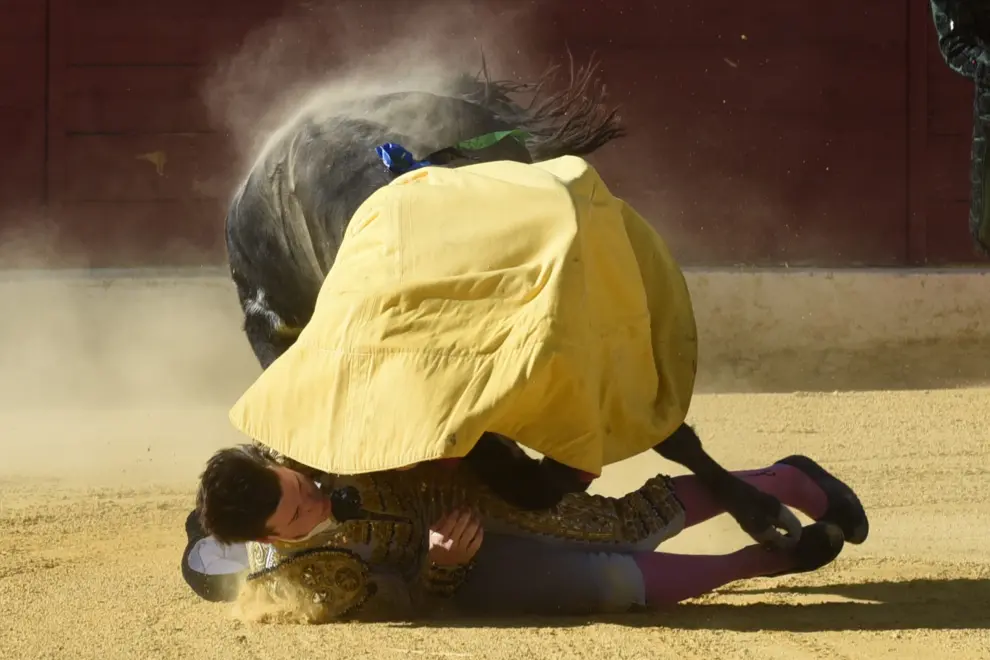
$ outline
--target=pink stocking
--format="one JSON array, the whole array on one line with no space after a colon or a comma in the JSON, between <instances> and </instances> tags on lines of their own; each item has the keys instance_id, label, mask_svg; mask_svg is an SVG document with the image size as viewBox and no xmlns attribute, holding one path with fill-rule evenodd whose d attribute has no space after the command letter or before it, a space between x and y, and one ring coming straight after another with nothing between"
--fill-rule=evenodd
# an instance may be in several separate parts
<instances>
[{"instance_id":1,"label":"pink stocking","mask_svg":"<svg viewBox=\"0 0 990 660\"><path fill-rule=\"evenodd\" d=\"M773 574L791 568L794 560L786 553L768 550L758 545L752 545L727 555L683 555L655 552L635 553L634 558L643 575L647 606L654 607L675 604L683 600L699 596L734 581Z\"/></svg>"},{"instance_id":2,"label":"pink stocking","mask_svg":"<svg viewBox=\"0 0 990 660\"><path fill-rule=\"evenodd\" d=\"M647 603L651 606L671 605L686 599L696 597L734 581L769 575L792 568L794 560L788 553L770 550L758 545L752 545L726 555L683 555L657 552L637 553L634 558L642 573L646 591ZM762 491L778 498L784 505L795 508L813 519L822 516L827 508L827 496L812 480L799 470L787 465L774 465L765 469L733 472L738 477ZM724 512L724 508L694 474L673 478L674 491L684 506L686 516L685 527L690 527L706 521Z\"/></svg>"},{"instance_id":3,"label":"pink stocking","mask_svg":"<svg viewBox=\"0 0 990 660\"><path fill-rule=\"evenodd\" d=\"M784 505L797 509L814 520L825 514L828 503L825 493L808 477L798 469L788 465L778 464L764 469L735 472L733 474L761 491L776 496ZM694 474L672 478L674 491L684 507L686 516L685 528L704 522L724 512L724 508Z\"/></svg>"}]
</instances>

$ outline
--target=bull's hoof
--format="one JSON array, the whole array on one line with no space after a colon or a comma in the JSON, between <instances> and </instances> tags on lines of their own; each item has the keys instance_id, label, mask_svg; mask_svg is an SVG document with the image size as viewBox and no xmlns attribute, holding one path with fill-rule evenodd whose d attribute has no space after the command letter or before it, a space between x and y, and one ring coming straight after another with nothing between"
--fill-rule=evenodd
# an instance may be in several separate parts
<instances>
[{"instance_id":1,"label":"bull's hoof","mask_svg":"<svg viewBox=\"0 0 990 660\"><path fill-rule=\"evenodd\" d=\"M842 530L836 525L824 522L817 522L803 528L801 537L796 546L790 553L795 559L794 566L787 570L771 574L766 577L775 577L812 571L822 568L836 559L843 549L845 540Z\"/></svg>"},{"instance_id":2,"label":"bull's hoof","mask_svg":"<svg viewBox=\"0 0 990 660\"><path fill-rule=\"evenodd\" d=\"M867 539L869 532L869 521L864 508L854 491L846 484L827 471L808 456L794 455L783 459L777 462L798 469L812 480L826 494L828 505L825 514L816 520L837 525L842 531L847 542L854 544L861 544Z\"/></svg>"}]
</instances>

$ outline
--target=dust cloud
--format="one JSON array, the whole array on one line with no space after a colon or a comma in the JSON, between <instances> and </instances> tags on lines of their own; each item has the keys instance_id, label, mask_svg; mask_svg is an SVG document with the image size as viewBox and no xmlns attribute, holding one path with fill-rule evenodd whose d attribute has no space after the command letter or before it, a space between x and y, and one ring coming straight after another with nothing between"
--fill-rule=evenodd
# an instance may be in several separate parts
<instances>
[{"instance_id":1,"label":"dust cloud","mask_svg":"<svg viewBox=\"0 0 990 660\"><path fill-rule=\"evenodd\" d=\"M88 267L87 254L67 252L54 227L21 221L16 225L32 229L5 234L0 253L0 275L0 302L7 318L0 326L0 426L2 430L0 479L35 477L97 485L155 481L191 485L205 457L217 447L241 440L228 425L226 411L260 371L243 335L236 295L222 267L208 272L175 273L48 270L55 264ZM494 74L515 77L528 62L526 51L534 33L523 9L483 7L480 3L460 2L405 8L397 15L383 4L380 11L310 4L260 27L245 40L239 51L218 62L201 93L218 129L230 135L241 161L232 165L243 172L274 130L303 107L328 107L367 92L412 89L439 92L452 76L479 71L483 56Z\"/></svg>"},{"instance_id":2,"label":"dust cloud","mask_svg":"<svg viewBox=\"0 0 990 660\"><path fill-rule=\"evenodd\" d=\"M6 274L0 281L0 300L7 321L0 325L0 423L2 427L0 477L34 475L60 479L128 480L128 474L167 479L187 472L193 460L182 452L189 448L198 458L223 438L230 440L225 411L254 376L258 368L240 332L240 318L235 294L222 277L126 276L110 273L91 275L32 271Z\"/></svg>"},{"instance_id":3,"label":"dust cloud","mask_svg":"<svg viewBox=\"0 0 990 660\"><path fill-rule=\"evenodd\" d=\"M0 242L0 307L5 311L0 334L0 503L10 494L12 485L48 481L60 485L100 486L162 482L193 486L201 462L216 445L229 443L235 435L226 420L226 410L259 371L240 330L241 319L236 296L222 269L187 273L122 270L88 270L90 255L71 247L45 219L19 213L15 230L6 230Z\"/></svg>"},{"instance_id":4,"label":"dust cloud","mask_svg":"<svg viewBox=\"0 0 990 660\"><path fill-rule=\"evenodd\" d=\"M291 116L317 108L329 112L340 104L367 94L406 91L444 92L453 76L477 73L484 62L496 77L516 77L543 70L549 62L539 62L537 32L540 28L532 23L534 4L508 4L497 9L479 2L442 2L397 8L381 1L381 11L375 11L365 3L357 7L334 5L306 6L258 29L247 38L244 49L218 64L204 86L204 97L215 125L230 134L246 162L253 159L280 126L291 123Z\"/></svg>"}]
</instances>

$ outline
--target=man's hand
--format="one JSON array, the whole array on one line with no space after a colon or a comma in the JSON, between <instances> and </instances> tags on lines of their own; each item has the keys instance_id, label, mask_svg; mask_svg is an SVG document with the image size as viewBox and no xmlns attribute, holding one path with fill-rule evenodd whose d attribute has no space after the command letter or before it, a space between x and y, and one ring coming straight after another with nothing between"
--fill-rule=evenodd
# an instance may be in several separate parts
<instances>
[{"instance_id":1,"label":"man's hand","mask_svg":"<svg viewBox=\"0 0 990 660\"><path fill-rule=\"evenodd\" d=\"M472 560L479 549L483 539L483 530L479 517L469 511L456 511L444 517L431 527L429 535L429 547L428 556L430 561L441 566L455 566L468 564Z\"/></svg>"}]
</instances>

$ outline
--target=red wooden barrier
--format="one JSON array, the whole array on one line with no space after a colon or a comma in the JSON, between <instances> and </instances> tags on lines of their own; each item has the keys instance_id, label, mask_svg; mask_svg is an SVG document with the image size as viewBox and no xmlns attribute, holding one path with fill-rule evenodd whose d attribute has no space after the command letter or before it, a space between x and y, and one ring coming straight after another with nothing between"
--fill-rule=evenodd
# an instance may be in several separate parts
<instances>
[{"instance_id":1,"label":"red wooden barrier","mask_svg":"<svg viewBox=\"0 0 990 660\"><path fill-rule=\"evenodd\" d=\"M0 221L8 223L23 223L36 214L45 196L45 99L46 91L45 4L37 0L0 0L0 106Z\"/></svg>"},{"instance_id":2,"label":"red wooden barrier","mask_svg":"<svg viewBox=\"0 0 990 660\"><path fill-rule=\"evenodd\" d=\"M502 2L483 11L479 23L461 31L491 32L496 21L510 41L527 40L525 51L505 41L506 68L495 73L540 70L550 56L560 62L569 46L579 62L596 51L601 58L611 98L621 104L631 135L594 158L612 187L649 216L686 264L903 265L974 260L966 227L972 85L947 70L937 51L927 0L859 2L681 0L654 4L634 0L574 3L567 0ZM207 102L218 99L245 108L237 120L251 126L262 117L255 101L271 102L284 82L354 59L382 44L382 36L425 27L412 25L395 0L345 4L345 11L332 18L305 8L306 3L276 0L0 0L0 219L7 226L28 227L43 216L58 227L63 246L84 246L92 263L120 265L222 258L222 224L227 199L243 170L229 127ZM266 43L255 31L266 30L269 39L253 72L250 58L238 63L251 74L240 85L207 94L206 83L246 43ZM289 33L269 23L287 4L303 4ZM186 257L166 248L179 244L199 250ZM443 5L447 13L460 12L465 3ZM443 28L428 37L443 46ZM514 30L533 25L523 40Z\"/></svg>"}]
</instances>

